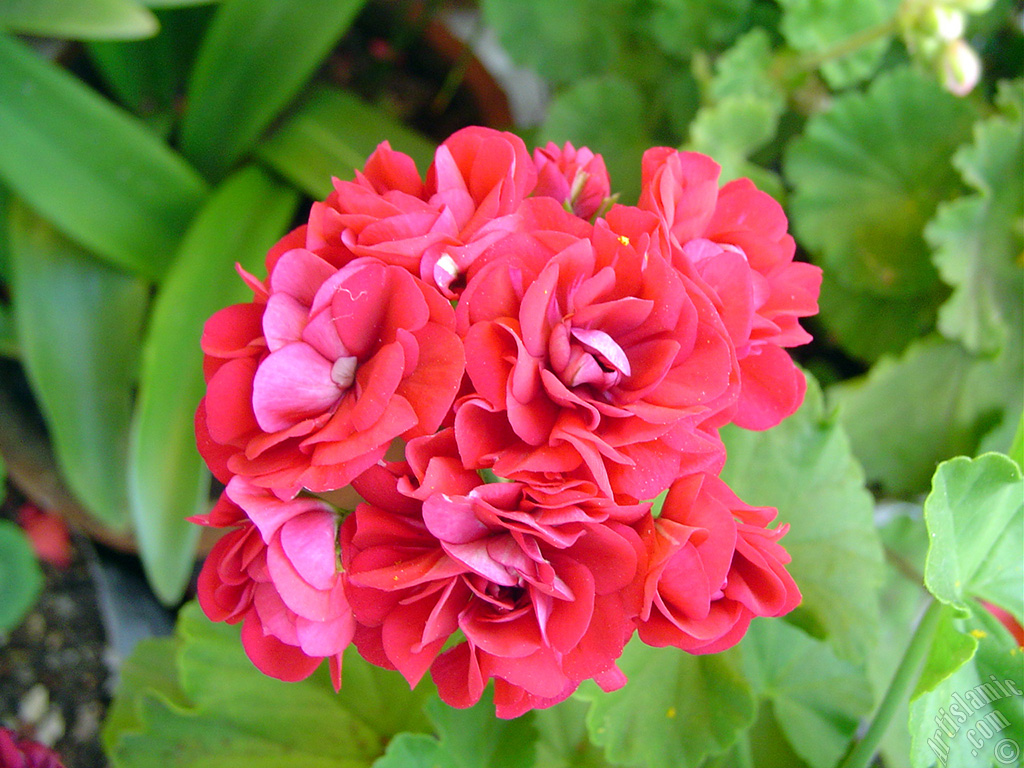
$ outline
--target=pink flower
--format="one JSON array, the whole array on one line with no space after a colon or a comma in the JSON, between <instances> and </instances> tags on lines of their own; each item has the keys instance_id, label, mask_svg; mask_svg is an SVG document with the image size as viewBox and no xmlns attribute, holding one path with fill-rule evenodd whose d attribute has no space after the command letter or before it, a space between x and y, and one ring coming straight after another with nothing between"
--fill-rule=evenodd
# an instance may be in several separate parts
<instances>
[{"instance_id":1,"label":"pink flower","mask_svg":"<svg viewBox=\"0 0 1024 768\"><path fill-rule=\"evenodd\" d=\"M593 227L566 212L551 199L532 198L521 211L530 231L502 240L488 263L468 285L457 309L459 330L465 337L468 375L476 392L460 398L456 406L455 430L463 460L471 467L490 467L500 476L510 478L545 478L552 483L568 475L581 475L595 482L605 495L620 493L635 499L653 498L682 472L719 466L725 456L714 429L727 421L739 390L735 352L718 313L706 293L659 252L656 238L657 218L633 208L616 207Z\"/></svg>"},{"instance_id":2,"label":"pink flower","mask_svg":"<svg viewBox=\"0 0 1024 768\"><path fill-rule=\"evenodd\" d=\"M754 616L782 616L800 603L800 592L784 566L791 558L778 543L788 526L768 530L767 525L775 515L775 509L752 507L741 502L722 480L712 475L697 474L679 478L670 488L661 513L645 533L650 566L646 577L643 608L637 624L642 641L653 646L673 645L691 653L714 653L730 647L741 639Z\"/></svg>"},{"instance_id":3,"label":"pink flower","mask_svg":"<svg viewBox=\"0 0 1024 768\"><path fill-rule=\"evenodd\" d=\"M461 467L451 430L413 441L407 446L411 462L373 468L356 481L365 500L342 528L342 547L349 597L360 628L354 638L362 654L375 663L398 669L413 686L429 668L443 700L459 708L475 704L489 678L500 682L496 696L498 716L513 717L532 707L547 706L567 697L586 678L617 688L624 680L614 663L633 630L645 554L639 535L632 526L647 513L647 505L621 506L593 494L591 488L570 486L555 494L520 483L484 483ZM442 648L457 629L466 639L442 653Z\"/></svg>"},{"instance_id":4,"label":"pink flower","mask_svg":"<svg viewBox=\"0 0 1024 768\"><path fill-rule=\"evenodd\" d=\"M55 752L39 743L28 739L17 739L14 733L6 728L0 727L0 768L65 768L60 758Z\"/></svg>"},{"instance_id":5,"label":"pink flower","mask_svg":"<svg viewBox=\"0 0 1024 768\"><path fill-rule=\"evenodd\" d=\"M454 317L449 303L435 290L398 267L367 258L356 259L338 270L308 250L292 249L276 260L264 301L222 309L208 321L203 338L208 374L207 394L197 416L201 450L211 465L229 476L235 473L290 497L303 487L318 491L339 489L383 456L392 439L434 432L447 414L463 374L463 348L453 329Z\"/></svg>"},{"instance_id":6,"label":"pink flower","mask_svg":"<svg viewBox=\"0 0 1024 768\"><path fill-rule=\"evenodd\" d=\"M308 497L282 502L272 494L238 477L232 479L212 513L192 520L202 525L232 529L216 543L205 561L198 580L198 601L206 614L212 621L242 622L242 641L248 656L262 672L282 680L295 681L309 676L325 657L329 660L335 687L340 687L342 655L356 628L345 594L338 563L338 515L325 503Z\"/></svg>"},{"instance_id":7,"label":"pink flower","mask_svg":"<svg viewBox=\"0 0 1024 768\"><path fill-rule=\"evenodd\" d=\"M740 364L742 386L734 422L749 429L768 429L796 410L802 401L807 383L783 348L805 344L812 338L799 326L799 319L816 313L822 271L813 265L793 261L796 245L787 231L788 223L779 203L744 178L718 187L719 166L706 156L662 147L646 151L643 162L643 187L639 207L656 213L661 219L677 264L683 271L693 270L711 293L734 343Z\"/></svg>"},{"instance_id":8,"label":"pink flower","mask_svg":"<svg viewBox=\"0 0 1024 768\"><path fill-rule=\"evenodd\" d=\"M566 142L561 149L551 141L547 146L534 150L534 159L538 172L538 181L533 193L536 196L548 196L565 205L567 210L584 219L591 219L610 196L610 182L603 158L584 146L577 150L571 143Z\"/></svg>"}]
</instances>

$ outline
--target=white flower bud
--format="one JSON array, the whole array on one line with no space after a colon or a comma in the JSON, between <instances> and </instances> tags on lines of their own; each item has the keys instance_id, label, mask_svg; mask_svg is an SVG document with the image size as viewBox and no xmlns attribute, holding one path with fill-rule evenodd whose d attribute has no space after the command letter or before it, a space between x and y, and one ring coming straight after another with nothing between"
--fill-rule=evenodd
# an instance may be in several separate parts
<instances>
[{"instance_id":1,"label":"white flower bud","mask_svg":"<svg viewBox=\"0 0 1024 768\"><path fill-rule=\"evenodd\" d=\"M973 89L980 79L981 75L981 61L973 49L963 39L957 39L949 42L943 50L939 64L943 84L946 89L957 96L965 96Z\"/></svg>"}]
</instances>

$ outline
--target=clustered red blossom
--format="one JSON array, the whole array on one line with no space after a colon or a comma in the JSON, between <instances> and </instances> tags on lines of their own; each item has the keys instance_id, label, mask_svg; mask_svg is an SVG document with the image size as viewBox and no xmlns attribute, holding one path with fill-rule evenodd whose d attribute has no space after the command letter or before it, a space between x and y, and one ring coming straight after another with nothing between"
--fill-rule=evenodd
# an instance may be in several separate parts
<instances>
[{"instance_id":1,"label":"clustered red blossom","mask_svg":"<svg viewBox=\"0 0 1024 768\"><path fill-rule=\"evenodd\" d=\"M657 147L644 154L639 205L613 205L603 159L586 148L550 144L531 155L517 136L474 126L456 133L440 146L424 178L410 158L382 143L352 181L335 181L335 191L268 253L266 281L242 272L254 300L219 310L206 324L202 340L207 391L195 417L199 450L226 490L214 510L196 522L228 530L211 551L199 579L199 600L210 619L242 624L242 643L256 667L281 680L302 680L327 658L335 686L341 686L342 653L352 643L369 662L400 672L413 686L429 671L444 702L471 707L492 679L497 715L508 718L562 701L588 678L610 691L626 683L615 662L635 631L648 644L711 654L738 643L754 616L783 616L800 602L773 509L748 506L717 476L726 459L720 427L770 428L798 408L806 380L784 349L809 341L798 319L817 312L819 269L793 260L795 247L780 205L745 179L719 186L719 166L703 155ZM344 488L356 501L337 500Z\"/></svg>"},{"instance_id":2,"label":"clustered red blossom","mask_svg":"<svg viewBox=\"0 0 1024 768\"><path fill-rule=\"evenodd\" d=\"M0 726L0 768L64 768L63 763L57 753L41 744L30 739L20 738L13 732Z\"/></svg>"}]
</instances>

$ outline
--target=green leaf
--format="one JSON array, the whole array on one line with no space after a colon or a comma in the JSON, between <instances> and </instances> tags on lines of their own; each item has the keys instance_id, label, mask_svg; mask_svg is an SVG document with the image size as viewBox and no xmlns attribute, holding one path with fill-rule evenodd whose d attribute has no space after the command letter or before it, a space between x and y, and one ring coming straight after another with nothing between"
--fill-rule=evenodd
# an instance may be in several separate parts
<instances>
[{"instance_id":1,"label":"green leaf","mask_svg":"<svg viewBox=\"0 0 1024 768\"><path fill-rule=\"evenodd\" d=\"M778 0L784 12L780 29L789 44L795 49L805 53L814 61L821 59L821 71L829 85L836 89L845 88L871 76L891 43L892 34L897 30L896 23L891 23L899 8L899 0Z\"/></svg>"},{"instance_id":2,"label":"green leaf","mask_svg":"<svg viewBox=\"0 0 1024 768\"><path fill-rule=\"evenodd\" d=\"M732 40L742 29L751 12L751 0L655 0L649 23L650 34L662 50L679 58L688 59L698 50L713 47Z\"/></svg>"},{"instance_id":3,"label":"green leaf","mask_svg":"<svg viewBox=\"0 0 1024 768\"><path fill-rule=\"evenodd\" d=\"M757 694L770 702L772 713L786 739L797 754L812 768L830 768L836 764L856 730L860 719L872 707L872 693L865 670L837 657L828 645L812 638L797 628L778 620L756 619L740 646L744 654L744 668Z\"/></svg>"},{"instance_id":4,"label":"green leaf","mask_svg":"<svg viewBox=\"0 0 1024 768\"><path fill-rule=\"evenodd\" d=\"M435 696L427 701L425 708L438 734L437 738L422 734L400 733L389 745L385 755L374 762L374 768L406 768L412 766L422 766L426 768L532 768L534 764L536 734L532 712L512 720L500 720L495 716L492 689L488 688L478 703L467 709L453 709Z\"/></svg>"},{"instance_id":5,"label":"green leaf","mask_svg":"<svg viewBox=\"0 0 1024 768\"><path fill-rule=\"evenodd\" d=\"M784 191L780 179L776 174L750 162L749 157L776 137L780 118L786 107L786 94L773 75L775 67L771 42L766 31L759 27L744 35L715 61L715 74L707 84L704 104L689 127L689 149L712 156L722 167L721 182L743 177L750 178L761 189L780 199Z\"/></svg>"},{"instance_id":6,"label":"green leaf","mask_svg":"<svg viewBox=\"0 0 1024 768\"><path fill-rule=\"evenodd\" d=\"M221 2L221 0L138 0L141 4L154 9L165 8L173 8L199 6L215 4Z\"/></svg>"},{"instance_id":7,"label":"green leaf","mask_svg":"<svg viewBox=\"0 0 1024 768\"><path fill-rule=\"evenodd\" d=\"M570 84L583 78L607 73L625 42L625 33L630 22L628 12L630 4L627 0L581 0L569 3L544 0L482 0L481 7L485 23L496 32L504 48L518 64L535 69L542 77L556 84Z\"/></svg>"},{"instance_id":8,"label":"green leaf","mask_svg":"<svg viewBox=\"0 0 1024 768\"><path fill-rule=\"evenodd\" d=\"M302 4L282 3L277 0L235 0L220 6L202 43L189 85L186 109L181 127L180 144L183 152L203 173L212 178L221 177L251 149L271 122L296 96L331 48L346 30L366 0L308 0Z\"/></svg>"},{"instance_id":9,"label":"green leaf","mask_svg":"<svg viewBox=\"0 0 1024 768\"><path fill-rule=\"evenodd\" d=\"M754 96L771 104L776 112L782 112L786 104L787 93L774 74L776 67L775 55L768 32L762 28L756 28L741 36L731 47L715 60L713 77L708 84L708 95L713 102L732 96Z\"/></svg>"},{"instance_id":10,"label":"green leaf","mask_svg":"<svg viewBox=\"0 0 1024 768\"><path fill-rule=\"evenodd\" d=\"M602 751L590 741L585 720L588 704L574 696L556 705L534 712L534 723L538 733L536 768L610 768L611 764L606 761Z\"/></svg>"},{"instance_id":11,"label":"green leaf","mask_svg":"<svg viewBox=\"0 0 1024 768\"><path fill-rule=\"evenodd\" d=\"M915 688L911 700L938 687L942 682L973 658L978 646L978 640L971 635L963 633L956 625L958 613L949 606L943 606L936 631L924 662Z\"/></svg>"},{"instance_id":12,"label":"green leaf","mask_svg":"<svg viewBox=\"0 0 1024 768\"><path fill-rule=\"evenodd\" d=\"M939 312L939 329L949 338L960 340L970 351L987 353L996 351L1007 343L1010 329L1021 324L1021 297L1024 293L1024 269L1020 260L1024 244L1024 188L1020 181L1024 176L1024 127L1020 119L1012 120L1000 115L979 123L975 127L973 144L961 148L954 157L954 164L975 193L942 205L924 233L935 251L934 260L943 280L954 287L953 294Z\"/></svg>"},{"instance_id":13,"label":"green leaf","mask_svg":"<svg viewBox=\"0 0 1024 768\"><path fill-rule=\"evenodd\" d=\"M19 526L9 520L0 520L0 632L7 632L17 627L35 602L43 586L43 576L28 539Z\"/></svg>"},{"instance_id":14,"label":"green leaf","mask_svg":"<svg viewBox=\"0 0 1024 768\"><path fill-rule=\"evenodd\" d=\"M856 290L845 285L830 271L826 271L823 276L817 319L847 354L867 362L874 362L883 356L898 354L918 338L934 330L938 307L944 297L944 292L898 296L884 296L868 291Z\"/></svg>"},{"instance_id":15,"label":"green leaf","mask_svg":"<svg viewBox=\"0 0 1024 768\"><path fill-rule=\"evenodd\" d=\"M584 80L572 86L553 100L536 142L539 146L551 141L561 144L569 140L576 146L588 146L592 151L603 155L611 180L613 193L619 191L622 195L622 202L634 201L639 197L641 158L650 141L642 97L634 84L621 78L609 76Z\"/></svg>"},{"instance_id":16,"label":"green leaf","mask_svg":"<svg viewBox=\"0 0 1024 768\"><path fill-rule=\"evenodd\" d=\"M822 265L847 287L886 296L926 297L940 287L921 231L940 201L957 193L961 184L949 161L955 149L967 139L974 114L968 103L942 90L936 82L906 67L879 76L864 94L850 92L836 99L828 110L809 119L804 133L790 144L785 163L786 176L795 188L789 202L796 237L819 258Z\"/></svg>"},{"instance_id":17,"label":"green leaf","mask_svg":"<svg viewBox=\"0 0 1024 768\"><path fill-rule=\"evenodd\" d=\"M259 271L266 252L289 224L297 204L297 194L254 166L238 172L218 188L188 230L173 267L158 292L144 344L138 404L132 426L129 473L130 504L144 567L156 595L168 605L179 601L192 569L197 529L184 518L206 511L210 478L195 445L194 414L204 388L199 341L204 321L219 308L252 297L231 266L236 262L251 272Z\"/></svg>"},{"instance_id":18,"label":"green leaf","mask_svg":"<svg viewBox=\"0 0 1024 768\"><path fill-rule=\"evenodd\" d=\"M982 768L1019 765L1024 736L1024 655L1008 632L987 611L977 611L964 628L979 641L976 655L931 691L918 697L910 705L911 765L915 768L929 768L936 765L946 768Z\"/></svg>"},{"instance_id":19,"label":"green leaf","mask_svg":"<svg viewBox=\"0 0 1024 768\"><path fill-rule=\"evenodd\" d=\"M721 476L747 504L778 507L777 525L787 524L791 527L781 543L793 558L787 567L803 594L803 604L790 616L817 635L823 633L844 659L859 660L874 642L878 628L878 591L881 580L881 548L872 515L872 500L864 485L864 476L851 451L848 439L834 415L824 411L821 392L814 380L809 378L807 396L801 409L770 431L754 432L731 427L722 430L729 456Z\"/></svg>"},{"instance_id":20,"label":"green leaf","mask_svg":"<svg viewBox=\"0 0 1024 768\"><path fill-rule=\"evenodd\" d=\"M719 758L707 760L701 768L731 768L735 767L750 768L808 768L807 764L794 752L771 708L770 704L765 701L760 705L757 718L752 726L744 733L730 751Z\"/></svg>"},{"instance_id":21,"label":"green leaf","mask_svg":"<svg viewBox=\"0 0 1024 768\"><path fill-rule=\"evenodd\" d=\"M126 42L91 42L85 47L90 61L118 100L149 123L165 131L160 135L166 135L176 117L175 112L184 93L186 80L205 28L213 9L208 6L171 11L162 11L157 14L160 24L160 34L147 40Z\"/></svg>"},{"instance_id":22,"label":"green leaf","mask_svg":"<svg viewBox=\"0 0 1024 768\"><path fill-rule=\"evenodd\" d=\"M1020 411L1020 350L1016 344L1009 344L997 359L977 359L966 352L960 345L931 336L909 346L899 358L882 357L867 375L829 388L829 401L838 406L840 417L869 480L891 495L906 497L926 491L936 463L959 454L973 454L981 436L995 424L1009 418L1014 425Z\"/></svg>"},{"instance_id":23,"label":"green leaf","mask_svg":"<svg viewBox=\"0 0 1024 768\"><path fill-rule=\"evenodd\" d=\"M748 158L776 135L780 113L771 101L754 95L726 96L714 104L702 107L691 124L688 149L704 153L715 159L722 166L721 183L743 177L750 178L761 189L779 198L783 192L781 180L773 173L751 163Z\"/></svg>"},{"instance_id":24,"label":"green leaf","mask_svg":"<svg viewBox=\"0 0 1024 768\"><path fill-rule=\"evenodd\" d=\"M69 3L65 0L0 0L0 29L20 34L81 40L104 39L131 39L148 37L156 33L159 25L155 16L132 0L79 0Z\"/></svg>"},{"instance_id":25,"label":"green leaf","mask_svg":"<svg viewBox=\"0 0 1024 768\"><path fill-rule=\"evenodd\" d=\"M9 284L10 280L10 265L8 227L10 201L11 197L4 187L0 184L0 288ZM0 356L16 357L18 353L18 347L12 311L7 300L0 299Z\"/></svg>"},{"instance_id":26,"label":"green leaf","mask_svg":"<svg viewBox=\"0 0 1024 768\"><path fill-rule=\"evenodd\" d=\"M1021 557L1020 541L1024 541L1024 480L1017 464L1004 455L990 453L975 459L958 457L940 465L933 480L932 490L924 504L924 514L931 542L925 569L925 585L941 602L969 612L971 598L981 598L1008 610L1019 621L1024 620L1024 562Z\"/></svg>"},{"instance_id":27,"label":"green leaf","mask_svg":"<svg viewBox=\"0 0 1024 768\"><path fill-rule=\"evenodd\" d=\"M635 639L626 648L618 664L630 680L625 687L612 693L602 693L593 684L587 683L577 695L591 702L587 723L593 744L604 747L607 759L614 764L652 768L686 768L699 765L704 756L725 751L754 719L755 707L749 686L742 673L739 653L735 649L712 655L694 656L674 648L652 648Z\"/></svg>"},{"instance_id":28,"label":"green leaf","mask_svg":"<svg viewBox=\"0 0 1024 768\"><path fill-rule=\"evenodd\" d=\"M1024 468L1024 414L1022 414L1010 448L1007 452L1010 457L1017 463L1018 467Z\"/></svg>"},{"instance_id":29,"label":"green leaf","mask_svg":"<svg viewBox=\"0 0 1024 768\"><path fill-rule=\"evenodd\" d=\"M0 34L0 178L63 232L107 260L153 279L162 276L184 228L205 196L205 185L195 172L137 120L122 112L79 81L13 39Z\"/></svg>"},{"instance_id":30,"label":"green leaf","mask_svg":"<svg viewBox=\"0 0 1024 768\"><path fill-rule=\"evenodd\" d=\"M188 707L188 701L178 682L176 655L179 643L176 638L169 637L143 638L135 646L130 656L120 664L117 695L111 703L104 720L101 738L105 751L111 754L123 734L139 730L144 727L137 706L143 695L158 696L165 702L182 709Z\"/></svg>"},{"instance_id":31,"label":"green leaf","mask_svg":"<svg viewBox=\"0 0 1024 768\"><path fill-rule=\"evenodd\" d=\"M316 199L323 199L333 190L332 177L353 179L355 170L363 168L367 158L381 142L387 140L395 150L409 154L416 162L422 175L432 162L435 147L431 141L350 93L330 87L322 87L315 90L306 101L296 108L295 112L257 148L258 158Z\"/></svg>"},{"instance_id":32,"label":"green leaf","mask_svg":"<svg viewBox=\"0 0 1024 768\"><path fill-rule=\"evenodd\" d=\"M422 712L423 701L432 693L429 685L412 690L396 672L382 669L363 661L353 647L344 653L344 683L340 692L334 692L324 664L309 680L301 683L285 683L261 674L245 656L236 627L208 622L196 603L187 604L179 621L178 633L182 640L179 661L181 685L199 715L216 713L220 719L252 733L273 734L282 744L304 748L311 754L342 757L374 757L382 752L382 743L399 731L426 731L428 724ZM340 733L347 733L348 739L339 738Z\"/></svg>"},{"instance_id":33,"label":"green leaf","mask_svg":"<svg viewBox=\"0 0 1024 768\"><path fill-rule=\"evenodd\" d=\"M502 720L495 717L492 690L489 686L478 703L467 709L454 709L435 697L427 701L426 710L436 728L443 753L451 756L451 762L458 768L530 768L534 762L537 733L533 725L532 712L511 720Z\"/></svg>"},{"instance_id":34,"label":"green leaf","mask_svg":"<svg viewBox=\"0 0 1024 768\"><path fill-rule=\"evenodd\" d=\"M41 407L61 472L75 495L92 514L113 528L124 528L128 518L126 475L129 428L138 363L138 349L148 305L149 284L101 262L70 241L24 205L14 205L10 217L14 311L20 351L37 401Z\"/></svg>"},{"instance_id":35,"label":"green leaf","mask_svg":"<svg viewBox=\"0 0 1024 768\"><path fill-rule=\"evenodd\" d=\"M423 734L400 733L389 742L385 754L373 763L373 768L461 768L456 761L434 737Z\"/></svg>"},{"instance_id":36,"label":"green leaf","mask_svg":"<svg viewBox=\"0 0 1024 768\"><path fill-rule=\"evenodd\" d=\"M250 662L243 651L237 627L207 621L196 603L187 604L179 613L177 655L181 695L169 692L162 681L154 685L122 684L115 697L114 708L131 706L136 714L135 721L124 721L107 736L108 752L116 768L212 768L216 766L269 768L286 765L320 768L368 768L394 734L390 728L399 723L407 731L427 727L420 708L429 686L412 692L397 674L370 666L353 651L345 653L345 682L339 695L333 691L325 666L304 681L289 684L263 675ZM377 704L364 709L363 701L382 703L399 714L387 713L382 722Z\"/></svg>"}]
</instances>

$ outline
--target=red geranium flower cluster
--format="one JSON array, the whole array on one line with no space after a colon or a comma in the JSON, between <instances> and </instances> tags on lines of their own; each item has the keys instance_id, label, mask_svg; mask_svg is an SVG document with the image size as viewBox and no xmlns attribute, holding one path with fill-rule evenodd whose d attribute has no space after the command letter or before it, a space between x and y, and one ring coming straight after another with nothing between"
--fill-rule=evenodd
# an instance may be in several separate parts
<instances>
[{"instance_id":1,"label":"red geranium flower cluster","mask_svg":"<svg viewBox=\"0 0 1024 768\"><path fill-rule=\"evenodd\" d=\"M350 643L376 665L399 670L413 686L429 671L446 703L470 707L493 679L498 716L510 717L559 702L589 678L610 691L626 682L615 661L634 632L649 644L708 654L736 644L754 616L780 616L800 602L770 509L747 506L717 477L726 457L718 431L727 422L764 430L793 412L803 400L804 379L784 349L810 340L797 321L817 311L818 268L793 261L795 247L780 205L745 179L718 186L719 167L705 156L657 147L643 157L643 192L637 206L612 205L603 159L587 149L550 145L531 154L514 134L469 127L443 142L423 179L410 158L382 143L352 182L335 181L335 191L268 254L266 281L244 273L254 301L222 309L208 321L202 340L208 389L195 420L200 451L227 490L202 524L229 529L212 551L199 578L199 599L211 619L242 623L242 643L256 667L283 680L301 679L328 658L336 686L341 684L341 654ZM331 493L350 486L360 500L335 506ZM651 501L667 490L656 517Z\"/></svg>"}]
</instances>

